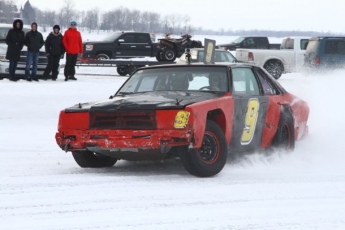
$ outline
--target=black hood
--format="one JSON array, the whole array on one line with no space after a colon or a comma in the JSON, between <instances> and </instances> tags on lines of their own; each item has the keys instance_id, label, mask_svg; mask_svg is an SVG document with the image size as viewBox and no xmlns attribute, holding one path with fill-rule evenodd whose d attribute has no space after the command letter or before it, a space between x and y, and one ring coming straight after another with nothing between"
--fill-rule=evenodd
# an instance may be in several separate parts
<instances>
[{"instance_id":1,"label":"black hood","mask_svg":"<svg viewBox=\"0 0 345 230\"><path fill-rule=\"evenodd\" d=\"M130 95L116 96L112 99L107 100L94 103L95 102L90 103L78 104L65 110L67 112L76 112L87 111L89 110L93 112L99 111L100 112L107 112L117 110L144 110L167 109L182 109L186 106L198 102L216 98L224 95L224 93L200 92L167 91L161 92L156 91L156 92L137 93Z\"/></svg>"},{"instance_id":2,"label":"black hood","mask_svg":"<svg viewBox=\"0 0 345 230\"><path fill-rule=\"evenodd\" d=\"M99 44L109 44L112 42L106 41L87 41L82 43L84 44L82 45L86 45Z\"/></svg>"},{"instance_id":3,"label":"black hood","mask_svg":"<svg viewBox=\"0 0 345 230\"><path fill-rule=\"evenodd\" d=\"M23 21L19 19L16 19L13 23L13 29L17 29L16 24L17 23L19 22L20 24L20 29L18 30L22 30L23 28Z\"/></svg>"}]
</instances>

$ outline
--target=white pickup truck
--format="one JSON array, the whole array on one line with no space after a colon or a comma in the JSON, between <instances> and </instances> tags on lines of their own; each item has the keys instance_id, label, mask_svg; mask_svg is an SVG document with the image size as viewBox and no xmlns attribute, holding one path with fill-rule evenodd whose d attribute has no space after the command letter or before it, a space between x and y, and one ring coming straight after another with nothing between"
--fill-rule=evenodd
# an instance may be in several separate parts
<instances>
[{"instance_id":1,"label":"white pickup truck","mask_svg":"<svg viewBox=\"0 0 345 230\"><path fill-rule=\"evenodd\" d=\"M261 49L237 49L235 55L238 61L249 62L264 68L276 79L280 78L283 73L295 72L299 71L303 68L305 51L309 41L309 37L289 37L283 39L279 50Z\"/></svg>"}]
</instances>

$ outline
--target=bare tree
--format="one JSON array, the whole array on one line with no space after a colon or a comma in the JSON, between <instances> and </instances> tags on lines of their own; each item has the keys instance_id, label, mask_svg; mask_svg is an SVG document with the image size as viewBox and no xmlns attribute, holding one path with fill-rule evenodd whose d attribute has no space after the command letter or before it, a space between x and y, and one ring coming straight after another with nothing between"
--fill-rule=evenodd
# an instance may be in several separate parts
<instances>
[{"instance_id":1,"label":"bare tree","mask_svg":"<svg viewBox=\"0 0 345 230\"><path fill-rule=\"evenodd\" d=\"M96 9L90 10L86 12L83 18L83 23L84 27L86 27L90 34L92 30L94 30L98 29L99 19L99 10L97 7Z\"/></svg>"},{"instance_id":2,"label":"bare tree","mask_svg":"<svg viewBox=\"0 0 345 230\"><path fill-rule=\"evenodd\" d=\"M60 18L61 20L61 26L69 25L69 23L73 18L75 15L76 10L75 9L75 5L73 0L64 0L64 5L61 10L62 15L61 13L62 18Z\"/></svg>"}]
</instances>

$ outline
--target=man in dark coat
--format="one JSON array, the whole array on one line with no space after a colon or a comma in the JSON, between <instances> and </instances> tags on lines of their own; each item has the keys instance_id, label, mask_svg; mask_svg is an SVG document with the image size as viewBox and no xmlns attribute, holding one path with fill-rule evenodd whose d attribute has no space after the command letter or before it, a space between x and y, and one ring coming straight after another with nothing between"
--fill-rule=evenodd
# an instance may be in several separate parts
<instances>
[{"instance_id":1,"label":"man in dark coat","mask_svg":"<svg viewBox=\"0 0 345 230\"><path fill-rule=\"evenodd\" d=\"M45 49L47 56L48 60L48 64L44 72L44 80L47 80L49 76L50 72L52 72L52 80L56 80L58 75L58 71L60 59L63 58L65 51L64 47L62 42L63 36L60 32L60 26L56 24L53 28L53 32L50 33L47 38L45 42Z\"/></svg>"},{"instance_id":2,"label":"man in dark coat","mask_svg":"<svg viewBox=\"0 0 345 230\"><path fill-rule=\"evenodd\" d=\"M43 37L41 33L37 31L37 23L33 22L31 25L31 31L27 33L26 32L25 40L25 44L28 48L26 66L25 75L27 80L29 81L34 80L34 81L38 81L36 74L40 48L44 45L44 41ZM32 72L30 77L30 67L32 63Z\"/></svg>"},{"instance_id":3,"label":"man in dark coat","mask_svg":"<svg viewBox=\"0 0 345 230\"><path fill-rule=\"evenodd\" d=\"M10 63L9 64L9 79L12 81L16 81L19 79L16 79L15 74L18 62L20 59L20 54L22 49L24 45L24 41L25 35L23 29L23 22L18 19L13 22L13 29L10 29L7 34L6 39L6 44L8 45L6 55L6 59L8 59Z\"/></svg>"}]
</instances>

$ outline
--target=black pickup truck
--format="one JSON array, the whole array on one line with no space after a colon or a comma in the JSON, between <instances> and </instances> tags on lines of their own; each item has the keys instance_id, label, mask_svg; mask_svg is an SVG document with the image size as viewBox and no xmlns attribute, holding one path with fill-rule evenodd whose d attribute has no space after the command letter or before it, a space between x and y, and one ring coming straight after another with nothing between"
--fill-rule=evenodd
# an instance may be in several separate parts
<instances>
[{"instance_id":1,"label":"black pickup truck","mask_svg":"<svg viewBox=\"0 0 345 230\"><path fill-rule=\"evenodd\" d=\"M82 58L98 59L100 60L124 58L147 57L156 57L158 43L152 43L151 37L149 33L131 32L114 32L104 37L102 41L88 41L83 43L84 53Z\"/></svg>"},{"instance_id":2,"label":"black pickup truck","mask_svg":"<svg viewBox=\"0 0 345 230\"><path fill-rule=\"evenodd\" d=\"M269 37L253 36L241 36L243 37L239 37L233 41L231 43L218 45L217 48L233 51L234 51L238 48L255 49L280 49L281 44L270 44L268 38Z\"/></svg>"}]
</instances>

